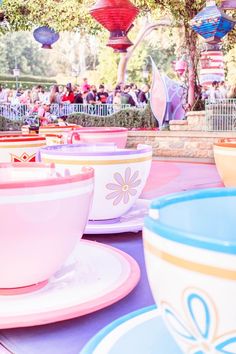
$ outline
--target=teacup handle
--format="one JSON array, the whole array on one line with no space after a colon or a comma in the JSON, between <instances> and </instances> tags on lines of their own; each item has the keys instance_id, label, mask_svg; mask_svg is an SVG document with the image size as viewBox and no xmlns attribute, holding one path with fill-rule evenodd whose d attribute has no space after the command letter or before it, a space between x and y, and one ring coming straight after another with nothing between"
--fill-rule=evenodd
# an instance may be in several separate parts
<instances>
[{"instance_id":1,"label":"teacup handle","mask_svg":"<svg viewBox=\"0 0 236 354\"><path fill-rule=\"evenodd\" d=\"M69 133L67 139L67 144L73 144L73 140L75 139L79 141L80 140L80 136L78 132L73 132L73 131Z\"/></svg>"},{"instance_id":2,"label":"teacup handle","mask_svg":"<svg viewBox=\"0 0 236 354\"><path fill-rule=\"evenodd\" d=\"M41 157L40 149L38 149L36 153L35 160L37 162L42 162Z\"/></svg>"}]
</instances>

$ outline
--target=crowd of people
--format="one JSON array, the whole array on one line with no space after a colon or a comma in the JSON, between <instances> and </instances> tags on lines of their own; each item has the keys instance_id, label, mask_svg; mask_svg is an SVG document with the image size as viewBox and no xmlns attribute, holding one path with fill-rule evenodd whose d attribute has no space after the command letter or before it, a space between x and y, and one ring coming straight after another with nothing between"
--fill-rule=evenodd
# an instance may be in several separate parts
<instances>
[{"instance_id":1,"label":"crowd of people","mask_svg":"<svg viewBox=\"0 0 236 354\"><path fill-rule=\"evenodd\" d=\"M50 104L63 104L67 103L84 104L114 104L112 103L128 104L132 106L139 106L148 102L149 96L149 86L146 84L139 89L134 83L122 85L117 85L114 90L111 91L106 89L104 84L100 84L98 88L94 85L88 84L87 78L85 78L82 85L73 85L69 82L66 86L58 85L53 85L49 91L46 91L43 86L39 85L34 87L30 90L24 90L20 89L16 90L4 89L0 86L0 104L7 103L14 105L18 104L33 105L42 104L46 102Z\"/></svg>"},{"instance_id":2,"label":"crowd of people","mask_svg":"<svg viewBox=\"0 0 236 354\"><path fill-rule=\"evenodd\" d=\"M213 81L211 86L210 88L206 87L201 87L201 97L203 100L208 99L211 103L215 103L217 99L236 98L236 85L228 85L223 81L219 82L217 81Z\"/></svg>"},{"instance_id":3,"label":"crowd of people","mask_svg":"<svg viewBox=\"0 0 236 354\"><path fill-rule=\"evenodd\" d=\"M96 105L111 104L118 107L122 107L122 105L129 105L135 107L142 107L149 101L149 85L145 84L139 89L135 83L121 85L123 84L118 85L111 91L106 88L104 84L100 84L97 89L96 85L89 84L87 78L84 78L81 85L73 85L69 82L66 86L58 85L53 85L49 91L45 90L43 86L39 85L34 87L30 90L15 90L3 89L0 85L0 105L7 104L12 106L19 105L25 105L27 108L28 115L37 115L41 120L41 124L47 124L49 117L52 112L51 107L53 105L71 105L69 104Z\"/></svg>"},{"instance_id":4,"label":"crowd of people","mask_svg":"<svg viewBox=\"0 0 236 354\"><path fill-rule=\"evenodd\" d=\"M70 83L64 86L60 85L53 85L49 91L45 90L43 86L39 85L34 87L30 90L24 90L20 89L16 90L5 89L0 86L0 108L4 107L8 105L12 107L20 105L26 107L25 113L29 116L38 116L42 125L48 124L54 115L54 120L60 116L59 111L51 108L58 106L62 107L61 112L66 112L65 107L72 106L72 104L88 105L94 107L93 114L100 113L99 115L107 115L109 113L103 109L105 104L113 104L113 111L121 109L123 105L128 105L132 107L142 107L146 105L149 100L150 90L149 85L145 84L138 88L135 83L117 85L112 91L107 89L102 82L98 87L93 84L89 84L87 78L84 78L81 85L73 85ZM199 98L202 100L208 100L213 104L219 99L232 98L236 98L236 85L230 86L223 81L220 82L214 81L210 87L199 87ZM93 111L86 111L87 114ZM3 115L1 110L0 114Z\"/></svg>"}]
</instances>

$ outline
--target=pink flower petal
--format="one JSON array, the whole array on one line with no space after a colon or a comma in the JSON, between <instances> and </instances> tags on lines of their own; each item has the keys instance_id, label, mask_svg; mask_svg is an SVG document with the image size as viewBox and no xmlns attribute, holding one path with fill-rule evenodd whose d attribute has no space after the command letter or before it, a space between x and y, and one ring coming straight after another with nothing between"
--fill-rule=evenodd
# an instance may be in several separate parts
<instances>
[{"instance_id":1,"label":"pink flower petal","mask_svg":"<svg viewBox=\"0 0 236 354\"><path fill-rule=\"evenodd\" d=\"M113 199L120 195L121 192L119 191L114 191L116 192L109 193L106 197L107 200Z\"/></svg>"},{"instance_id":2,"label":"pink flower petal","mask_svg":"<svg viewBox=\"0 0 236 354\"><path fill-rule=\"evenodd\" d=\"M130 181L130 184L134 182L138 176L139 175L139 171L135 171L135 172L130 179L129 183Z\"/></svg>"},{"instance_id":3,"label":"pink flower petal","mask_svg":"<svg viewBox=\"0 0 236 354\"><path fill-rule=\"evenodd\" d=\"M124 193L124 197L123 198L124 204L127 204L129 201L129 192L127 191Z\"/></svg>"},{"instance_id":4,"label":"pink flower petal","mask_svg":"<svg viewBox=\"0 0 236 354\"><path fill-rule=\"evenodd\" d=\"M129 185L131 186L129 187L133 188L139 186L141 182L141 179L140 179L138 180L137 180Z\"/></svg>"},{"instance_id":5,"label":"pink flower petal","mask_svg":"<svg viewBox=\"0 0 236 354\"><path fill-rule=\"evenodd\" d=\"M121 186L117 184L112 183L108 183L106 186L107 189L112 190L121 190Z\"/></svg>"},{"instance_id":6,"label":"pink flower petal","mask_svg":"<svg viewBox=\"0 0 236 354\"><path fill-rule=\"evenodd\" d=\"M125 180L124 178L125 184L129 184L129 182L131 174L131 169L132 168L128 167L125 172Z\"/></svg>"},{"instance_id":7,"label":"pink flower petal","mask_svg":"<svg viewBox=\"0 0 236 354\"><path fill-rule=\"evenodd\" d=\"M135 189L131 189L133 188L129 189L129 194L133 196L135 196L137 194L137 190Z\"/></svg>"},{"instance_id":8,"label":"pink flower petal","mask_svg":"<svg viewBox=\"0 0 236 354\"><path fill-rule=\"evenodd\" d=\"M113 202L114 207L115 206L118 205L121 201L123 197L123 193L120 193Z\"/></svg>"},{"instance_id":9,"label":"pink flower petal","mask_svg":"<svg viewBox=\"0 0 236 354\"><path fill-rule=\"evenodd\" d=\"M114 178L118 184L122 186L124 184L125 184L122 176L120 176L122 175L116 172L114 175Z\"/></svg>"}]
</instances>

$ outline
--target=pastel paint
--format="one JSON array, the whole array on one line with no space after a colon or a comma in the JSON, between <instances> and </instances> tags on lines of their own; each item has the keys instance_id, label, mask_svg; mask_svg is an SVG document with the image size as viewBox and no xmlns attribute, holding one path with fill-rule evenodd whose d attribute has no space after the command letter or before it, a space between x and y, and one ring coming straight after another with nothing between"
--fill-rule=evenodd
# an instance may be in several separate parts
<instances>
[{"instance_id":1,"label":"pastel paint","mask_svg":"<svg viewBox=\"0 0 236 354\"><path fill-rule=\"evenodd\" d=\"M221 141L217 143L215 143L213 147L215 163L217 168L217 170L222 180L222 181L226 187L236 187L236 139L232 138L230 139L221 139Z\"/></svg>"},{"instance_id":2,"label":"pastel paint","mask_svg":"<svg viewBox=\"0 0 236 354\"><path fill-rule=\"evenodd\" d=\"M0 162L35 162L36 156L37 151L42 147L46 145L46 141L45 137L42 137L34 135L26 135L16 134L12 135L8 134L6 135L0 135Z\"/></svg>"},{"instance_id":3,"label":"pastel paint","mask_svg":"<svg viewBox=\"0 0 236 354\"><path fill-rule=\"evenodd\" d=\"M0 164L0 204L1 226L0 249L0 289L10 289L30 286L48 280L62 265L82 236L87 220L92 198L94 182L93 175L93 170L89 168L72 175L61 173L53 166L49 167L42 164L33 163L9 164Z\"/></svg>"},{"instance_id":4,"label":"pastel paint","mask_svg":"<svg viewBox=\"0 0 236 354\"><path fill-rule=\"evenodd\" d=\"M170 332L180 347L184 354L197 353L211 354L216 353L236 353L236 308L235 304L236 294L236 242L234 232L235 226L236 188L218 188L179 193L165 196L155 200L151 204L148 217L146 217L143 235L146 267L149 281L155 301L159 308Z\"/></svg>"},{"instance_id":5,"label":"pastel paint","mask_svg":"<svg viewBox=\"0 0 236 354\"><path fill-rule=\"evenodd\" d=\"M146 183L150 170L152 158L152 148L147 145L138 145L137 149L120 149L114 144L109 143L107 144L96 144L92 145L82 144L62 145L46 147L40 150L40 157L43 162L48 163L54 162L62 171L66 168L72 171L76 171L85 165L93 167L95 171L95 185L93 203L89 218L91 220L103 220L117 218L126 213L132 207L139 197Z\"/></svg>"}]
</instances>

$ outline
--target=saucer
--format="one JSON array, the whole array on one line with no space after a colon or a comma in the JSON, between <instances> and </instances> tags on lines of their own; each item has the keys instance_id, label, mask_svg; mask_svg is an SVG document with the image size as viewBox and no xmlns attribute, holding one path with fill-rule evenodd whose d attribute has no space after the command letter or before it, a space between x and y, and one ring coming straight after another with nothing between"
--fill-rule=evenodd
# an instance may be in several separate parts
<instances>
[{"instance_id":1,"label":"saucer","mask_svg":"<svg viewBox=\"0 0 236 354\"><path fill-rule=\"evenodd\" d=\"M149 306L151 307L146 307L122 317L113 322L97 333L86 345L79 354L129 354L133 353L138 354L182 354L176 343L167 330L156 306Z\"/></svg>"},{"instance_id":2,"label":"saucer","mask_svg":"<svg viewBox=\"0 0 236 354\"><path fill-rule=\"evenodd\" d=\"M151 200L145 199L138 199L131 209L126 213L120 217L115 219L105 220L93 221L89 221L86 226L84 234L108 234L128 232L138 232L143 229L144 217L148 214L148 210Z\"/></svg>"},{"instance_id":3,"label":"saucer","mask_svg":"<svg viewBox=\"0 0 236 354\"><path fill-rule=\"evenodd\" d=\"M98 310L114 303L126 296L135 287L139 280L140 276L140 272L139 267L134 259L127 254L115 248L96 242L82 240L78 242L77 246L63 267L50 279L45 287L31 293L16 295L0 295L0 328L12 328L45 324L64 320L84 315Z\"/></svg>"}]
</instances>

